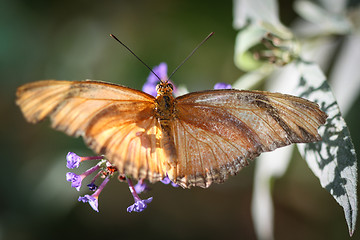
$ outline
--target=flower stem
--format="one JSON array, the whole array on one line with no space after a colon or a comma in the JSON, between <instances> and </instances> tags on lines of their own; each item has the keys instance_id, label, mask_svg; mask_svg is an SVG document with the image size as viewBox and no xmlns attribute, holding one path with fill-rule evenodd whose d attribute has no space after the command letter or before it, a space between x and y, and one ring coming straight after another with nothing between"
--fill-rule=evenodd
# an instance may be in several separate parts
<instances>
[{"instance_id":1,"label":"flower stem","mask_svg":"<svg viewBox=\"0 0 360 240\"><path fill-rule=\"evenodd\" d=\"M135 202L139 200L141 200L137 193L136 192L135 188L134 187L131 179L127 177L126 177L129 187L130 191L134 198Z\"/></svg>"}]
</instances>

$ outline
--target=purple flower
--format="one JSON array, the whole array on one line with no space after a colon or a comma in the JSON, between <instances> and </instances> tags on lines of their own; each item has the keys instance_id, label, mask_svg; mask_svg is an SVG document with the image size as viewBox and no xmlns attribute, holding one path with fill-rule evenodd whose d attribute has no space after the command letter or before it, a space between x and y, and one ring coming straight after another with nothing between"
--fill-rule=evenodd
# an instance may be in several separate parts
<instances>
[{"instance_id":1,"label":"purple flower","mask_svg":"<svg viewBox=\"0 0 360 240\"><path fill-rule=\"evenodd\" d=\"M170 180L167 175L166 177L165 177L161 180L160 181L164 184L170 184L170 182L172 186L175 187L176 187L180 186Z\"/></svg>"},{"instance_id":2,"label":"purple flower","mask_svg":"<svg viewBox=\"0 0 360 240\"><path fill-rule=\"evenodd\" d=\"M134 187L135 190L137 194L139 194L150 189L148 185L144 182L144 179L140 179Z\"/></svg>"},{"instance_id":3,"label":"purple flower","mask_svg":"<svg viewBox=\"0 0 360 240\"><path fill-rule=\"evenodd\" d=\"M233 87L229 84L220 82L221 83L216 83L214 87L214 89L230 89Z\"/></svg>"},{"instance_id":4,"label":"purple flower","mask_svg":"<svg viewBox=\"0 0 360 240\"><path fill-rule=\"evenodd\" d=\"M82 176L78 175L74 173L69 172L67 173L66 174L66 180L70 182L71 182L71 186L75 188L76 188L77 191L79 191L81 186L81 183L83 179Z\"/></svg>"},{"instance_id":5,"label":"purple flower","mask_svg":"<svg viewBox=\"0 0 360 240\"><path fill-rule=\"evenodd\" d=\"M148 204L152 201L153 197L143 200L139 197L134 187L130 178L126 177L129 187L131 193L132 193L135 203L133 204L127 208L127 212L133 212L131 211L137 212L141 212L147 208L147 204Z\"/></svg>"},{"instance_id":6,"label":"purple flower","mask_svg":"<svg viewBox=\"0 0 360 240\"><path fill-rule=\"evenodd\" d=\"M88 186L90 191L94 191L98 189L98 187L95 183L96 179L102 174L104 173L103 171L99 171L93 178L91 182L86 186Z\"/></svg>"},{"instance_id":7,"label":"purple flower","mask_svg":"<svg viewBox=\"0 0 360 240\"><path fill-rule=\"evenodd\" d=\"M99 187L96 185L94 184L96 183L92 182L91 183L86 186L88 186L90 191L94 191Z\"/></svg>"},{"instance_id":8,"label":"purple flower","mask_svg":"<svg viewBox=\"0 0 360 240\"><path fill-rule=\"evenodd\" d=\"M146 82L143 86L142 91L151 95L155 97L157 96L156 85L156 84Z\"/></svg>"},{"instance_id":9,"label":"purple flower","mask_svg":"<svg viewBox=\"0 0 360 240\"><path fill-rule=\"evenodd\" d=\"M103 156L95 156L85 157L81 157L76 154L72 152L69 152L66 157L67 161L67 168L71 169L80 167L79 166L80 162L87 160L99 160L103 159Z\"/></svg>"},{"instance_id":10,"label":"purple flower","mask_svg":"<svg viewBox=\"0 0 360 240\"><path fill-rule=\"evenodd\" d=\"M127 212L141 212L147 208L147 204L148 204L152 201L153 197L150 197L150 198L143 200L139 199L134 201L136 202L135 203L127 208Z\"/></svg>"},{"instance_id":11,"label":"purple flower","mask_svg":"<svg viewBox=\"0 0 360 240\"><path fill-rule=\"evenodd\" d=\"M98 198L101 192L108 182L109 180L108 176L107 178L104 179L104 180L100 185L98 189L91 195L86 195L83 197L79 197L77 201L88 202L93 209L98 212L99 212L98 207Z\"/></svg>"},{"instance_id":12,"label":"purple flower","mask_svg":"<svg viewBox=\"0 0 360 240\"><path fill-rule=\"evenodd\" d=\"M147 79L147 82L151 83L155 83L155 84L159 82L159 78L158 80L157 75L161 80L167 80L167 64L163 62L156 66L152 69L153 71L157 76L156 77L153 73L150 73Z\"/></svg>"},{"instance_id":13,"label":"purple flower","mask_svg":"<svg viewBox=\"0 0 360 240\"><path fill-rule=\"evenodd\" d=\"M95 197L91 195L92 196L88 195L86 195L83 197L80 196L78 199L78 201L81 201L85 203L86 202L88 202L93 209L97 212L99 212L98 207L98 198L97 196Z\"/></svg>"},{"instance_id":14,"label":"purple flower","mask_svg":"<svg viewBox=\"0 0 360 240\"><path fill-rule=\"evenodd\" d=\"M67 168L71 169L76 168L80 167L79 166L79 162L80 164L81 159L78 155L72 152L69 152L66 157L67 161Z\"/></svg>"},{"instance_id":15,"label":"purple flower","mask_svg":"<svg viewBox=\"0 0 360 240\"><path fill-rule=\"evenodd\" d=\"M167 185L168 184L172 181L166 176L167 177L165 177L161 180L160 180L162 183Z\"/></svg>"},{"instance_id":16,"label":"purple flower","mask_svg":"<svg viewBox=\"0 0 360 240\"><path fill-rule=\"evenodd\" d=\"M179 185L173 182L171 182L171 185L174 187L179 187Z\"/></svg>"},{"instance_id":17,"label":"purple flower","mask_svg":"<svg viewBox=\"0 0 360 240\"><path fill-rule=\"evenodd\" d=\"M79 175L78 175L74 173L68 172L66 175L66 180L72 183L71 186L75 188L78 192L80 189L82 180L86 177L91 174L95 171L100 168L97 164L96 166L93 167L84 172L83 174Z\"/></svg>"}]
</instances>

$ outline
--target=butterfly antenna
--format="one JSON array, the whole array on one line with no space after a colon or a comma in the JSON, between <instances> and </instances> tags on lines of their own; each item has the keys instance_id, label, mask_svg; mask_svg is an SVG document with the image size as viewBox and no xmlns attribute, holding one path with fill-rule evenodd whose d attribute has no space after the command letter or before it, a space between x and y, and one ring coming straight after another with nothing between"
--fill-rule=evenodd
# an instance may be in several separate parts
<instances>
[{"instance_id":1,"label":"butterfly antenna","mask_svg":"<svg viewBox=\"0 0 360 240\"><path fill-rule=\"evenodd\" d=\"M144 62L128 47L123 43L115 36L112 34L110 34L110 36L120 43L123 46L134 56L145 66L157 77L160 82L161 82L161 80L159 76Z\"/></svg>"},{"instance_id":2,"label":"butterfly antenna","mask_svg":"<svg viewBox=\"0 0 360 240\"><path fill-rule=\"evenodd\" d=\"M212 32L199 44L198 45L179 65L178 66L170 75L168 78L168 79L172 79L171 78L178 69L193 55L201 45L207 41L210 37L214 35L214 32Z\"/></svg>"}]
</instances>

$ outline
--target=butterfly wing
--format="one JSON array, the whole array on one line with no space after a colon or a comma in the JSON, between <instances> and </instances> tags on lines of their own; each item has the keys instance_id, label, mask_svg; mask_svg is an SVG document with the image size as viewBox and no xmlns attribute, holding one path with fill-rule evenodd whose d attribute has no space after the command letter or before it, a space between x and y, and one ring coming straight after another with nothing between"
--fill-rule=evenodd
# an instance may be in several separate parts
<instances>
[{"instance_id":1,"label":"butterfly wing","mask_svg":"<svg viewBox=\"0 0 360 240\"><path fill-rule=\"evenodd\" d=\"M87 144L98 154L104 154L118 168L119 172L137 178L147 178L151 181L158 181L164 177L163 164L164 159L163 151L160 147L159 141L161 133L158 121L154 117L154 97L139 91L118 85L95 81L60 81L49 80L25 84L17 89L17 103L20 107L26 119L30 122L35 123L42 120L46 117L50 116L52 127L73 136L82 136Z\"/></svg>"},{"instance_id":2,"label":"butterfly wing","mask_svg":"<svg viewBox=\"0 0 360 240\"><path fill-rule=\"evenodd\" d=\"M177 167L169 171L169 177L174 181L184 187L196 186L207 187L213 182L222 182L226 180L229 174L234 175L242 168L248 164L247 160L255 158L261 153L294 143L303 143L317 141L321 139L316 129L325 122L327 115L319 109L318 105L304 99L284 94L255 91L223 90L214 90L187 94L176 98L177 117L173 123L172 129L174 137L174 143L177 154Z\"/></svg>"}]
</instances>

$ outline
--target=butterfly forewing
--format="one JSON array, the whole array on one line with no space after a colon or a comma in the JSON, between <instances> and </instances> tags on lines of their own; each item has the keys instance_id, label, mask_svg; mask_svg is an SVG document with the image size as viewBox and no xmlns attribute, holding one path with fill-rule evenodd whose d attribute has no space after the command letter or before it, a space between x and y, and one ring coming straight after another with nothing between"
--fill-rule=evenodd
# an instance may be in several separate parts
<instances>
[{"instance_id":1,"label":"butterfly forewing","mask_svg":"<svg viewBox=\"0 0 360 240\"><path fill-rule=\"evenodd\" d=\"M192 93L177 98L175 103L177 108L177 119L174 123L173 128L176 148L178 153L176 175L174 180L184 187L195 186L207 187L213 182L223 182L229 175L236 174L243 166L247 165L247 159L252 159L261 153L294 143L317 141L321 139L317 132L317 128L325 122L326 114L321 111L316 104L301 98L282 94L257 91L215 90Z\"/></svg>"},{"instance_id":2,"label":"butterfly forewing","mask_svg":"<svg viewBox=\"0 0 360 240\"><path fill-rule=\"evenodd\" d=\"M37 122L50 115L53 127L74 136L82 136L87 144L98 154L106 154L110 161L118 167L121 173L138 178L147 178L151 181L157 181L163 178L165 174L163 168L164 157L159 142L161 134L158 123L154 117L154 97L139 91L117 85L94 81L83 81L75 82L50 80L31 83L21 86L17 92L17 103L22 110L27 120L31 122Z\"/></svg>"}]
</instances>

